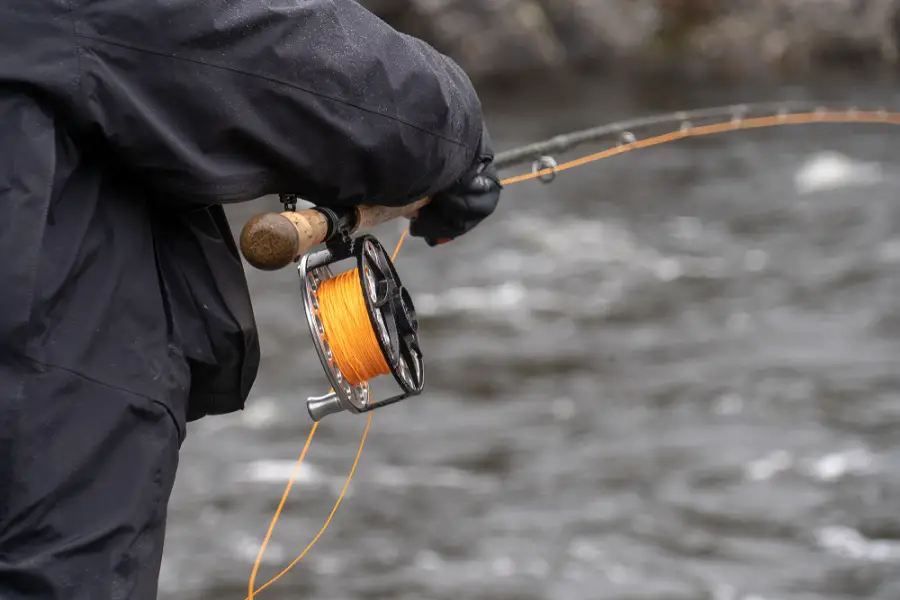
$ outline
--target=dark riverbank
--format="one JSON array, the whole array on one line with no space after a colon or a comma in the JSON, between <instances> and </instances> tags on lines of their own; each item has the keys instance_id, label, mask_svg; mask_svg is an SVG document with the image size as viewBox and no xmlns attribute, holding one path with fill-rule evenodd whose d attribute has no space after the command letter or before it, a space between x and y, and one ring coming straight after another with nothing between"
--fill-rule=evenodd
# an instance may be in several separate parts
<instances>
[{"instance_id":1,"label":"dark riverbank","mask_svg":"<svg viewBox=\"0 0 900 600\"><path fill-rule=\"evenodd\" d=\"M664 70L694 77L742 78L767 74L800 75L840 69L875 71L896 71L900 54L900 0L636 0L363 0L364 4L398 28L421 37L456 59L476 80L564 69Z\"/></svg>"}]
</instances>

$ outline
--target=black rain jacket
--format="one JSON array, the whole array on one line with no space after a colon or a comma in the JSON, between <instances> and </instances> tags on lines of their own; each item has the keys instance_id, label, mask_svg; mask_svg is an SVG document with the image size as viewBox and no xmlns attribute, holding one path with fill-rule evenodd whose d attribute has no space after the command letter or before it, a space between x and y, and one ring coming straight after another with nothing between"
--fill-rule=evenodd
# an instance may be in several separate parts
<instances>
[{"instance_id":1,"label":"black rain jacket","mask_svg":"<svg viewBox=\"0 0 900 600\"><path fill-rule=\"evenodd\" d=\"M189 419L241 410L256 375L260 352L243 266L221 205L276 193L294 193L318 205L405 204L447 188L472 165L482 133L481 106L468 78L455 63L418 39L397 32L352 0L1 0L0 5L0 394L20 401L25 379L53 367L166 404L190 390Z\"/></svg>"}]
</instances>

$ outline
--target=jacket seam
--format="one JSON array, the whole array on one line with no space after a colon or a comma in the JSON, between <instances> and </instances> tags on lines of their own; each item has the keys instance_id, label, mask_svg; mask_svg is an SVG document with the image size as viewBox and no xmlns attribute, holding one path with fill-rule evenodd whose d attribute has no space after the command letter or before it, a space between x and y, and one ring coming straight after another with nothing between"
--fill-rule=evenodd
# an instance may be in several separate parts
<instances>
[{"instance_id":1,"label":"jacket seam","mask_svg":"<svg viewBox=\"0 0 900 600\"><path fill-rule=\"evenodd\" d=\"M74 0L68 0L68 5L69 19L71 23L74 49L75 69L73 77L73 98L77 99L80 95L82 70L80 51L79 36L77 29L77 24L74 16L75 8L73 4Z\"/></svg>"},{"instance_id":2,"label":"jacket seam","mask_svg":"<svg viewBox=\"0 0 900 600\"><path fill-rule=\"evenodd\" d=\"M39 360L27 355L20 355L21 358L30 362L39 367L42 367L60 370L75 375L80 378L93 383L115 390L127 393L149 400L156 402L160 402L160 400L139 392L122 387L108 382L102 381L77 370L72 368Z\"/></svg>"},{"instance_id":3,"label":"jacket seam","mask_svg":"<svg viewBox=\"0 0 900 600\"><path fill-rule=\"evenodd\" d=\"M28 355L23 354L19 357L39 367L53 369L68 373L88 382L107 388L128 394L151 402L165 409L176 425L181 435L185 434L184 433L178 420L171 407L165 401L130 389L97 379L79 371L71 368L38 360Z\"/></svg>"},{"instance_id":4,"label":"jacket seam","mask_svg":"<svg viewBox=\"0 0 900 600\"><path fill-rule=\"evenodd\" d=\"M134 51L178 61L201 65L206 67L228 71L252 78L264 80L281 85L371 114L385 118L458 146L466 146L463 141L457 140L409 122L401 118L378 111L349 101L316 91L300 85L270 76L252 73L236 68L204 61L198 59L171 54L113 40L100 36L95 36L79 33L76 28L75 34L76 38L88 39Z\"/></svg>"}]
</instances>

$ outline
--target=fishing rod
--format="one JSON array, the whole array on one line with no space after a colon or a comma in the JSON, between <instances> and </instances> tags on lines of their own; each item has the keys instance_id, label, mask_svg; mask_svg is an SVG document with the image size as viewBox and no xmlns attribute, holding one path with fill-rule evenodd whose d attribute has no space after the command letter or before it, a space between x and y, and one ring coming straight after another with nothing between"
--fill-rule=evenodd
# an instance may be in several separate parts
<instances>
[{"instance_id":1,"label":"fishing rod","mask_svg":"<svg viewBox=\"0 0 900 600\"><path fill-rule=\"evenodd\" d=\"M399 207L366 205L340 208L315 207L297 212L295 194L280 195L285 211L258 214L247 221L240 235L240 247L247 262L257 269L273 271L298 262L303 310L318 356L331 388L326 395L307 398L307 408L313 422L338 412L364 413L420 394L424 386L424 361L418 334L418 321L412 298L400 279L392 259L377 239L369 234L354 235L395 219L412 217L431 200L427 198ZM708 134L793 124L830 123L877 123L900 124L900 115L882 109L828 108L826 103L804 102L780 102L776 103L741 104L674 112L606 124L565 134L497 154L494 162L500 170L532 162L531 172L504 180L504 185L535 179L548 184L554 180L559 172L636 149ZM604 150L561 164L553 157L587 143L615 142ZM368 382L382 375L389 375L400 388L394 396L373 399ZM638 139L634 132L662 125L670 128L664 133ZM356 267L336 277L333 266L349 259ZM324 248L311 253L313 247L324 243Z\"/></svg>"},{"instance_id":2,"label":"fishing rod","mask_svg":"<svg viewBox=\"0 0 900 600\"><path fill-rule=\"evenodd\" d=\"M263 270L276 270L297 262L304 312L317 352L332 389L328 394L306 400L313 425L261 545L250 576L246 600L250 600L290 571L324 534L343 499L359 462L372 420L372 410L420 394L424 386L424 362L418 338L418 321L412 299L402 284L393 263L406 237L405 230L390 257L374 235L358 233L398 218L409 218L430 201L426 198L402 207L363 206L338 209L319 207L296 211L297 196L287 194L279 196L286 209L280 213L263 213L248 220L240 235L240 249L250 265ZM502 180L504 186L531 180L552 183L560 172L632 151L694 137L786 125L798 125L822 123L900 125L900 113L881 108L864 110L853 107L828 108L828 102L781 102L733 105L676 112L611 123L558 136L497 154L494 161L500 171L532 161L530 172ZM291 563L258 588L255 581L262 557L322 417L343 411L369 414L350 472L325 523L304 550ZM385 399L372 399L368 383L381 375L390 375L401 388L399 393ZM554 156L589 143L604 144L606 148L559 164ZM336 276L331 266L348 259L356 266ZM660 134L637 136L656 125L666 127ZM321 243L324 249L310 251Z\"/></svg>"},{"instance_id":3,"label":"fishing rod","mask_svg":"<svg viewBox=\"0 0 900 600\"><path fill-rule=\"evenodd\" d=\"M582 145L603 140L615 135L624 143L634 143L632 130L643 129L655 125L662 125L677 122L684 131L693 127L698 119L715 119L720 120L727 117L733 122L739 122L756 114L788 115L792 111L812 112L816 111L835 112L825 108L827 104L819 102L798 101L748 104L736 104L659 114L619 121L556 136L547 140L527 145L500 153L495 158L495 164L500 170L521 164L530 160L534 160L546 155L562 153Z\"/></svg>"},{"instance_id":4,"label":"fishing rod","mask_svg":"<svg viewBox=\"0 0 900 600\"><path fill-rule=\"evenodd\" d=\"M275 270L283 268L296 261L313 246L339 236L351 235L357 231L370 228L397 218L412 216L430 200L424 199L401 207L363 206L335 211L319 207L295 213L297 198L294 194L282 194L280 198L286 209L283 213L262 213L251 218L245 225L241 234L241 246L245 257L252 266L262 270ZM679 122L681 131L689 132L698 119L729 117L732 123L741 124L754 113L771 114L782 117L792 114L820 114L824 117L845 113L851 113L856 109L830 110L823 103L803 102L781 102L775 103L741 104L674 112L615 122L556 136L550 139L502 152L495 155L494 164L500 171L532 161L532 173L538 174L540 180L548 183L554 179L558 165L551 154L559 154L588 143L597 142L616 135L619 142L628 145L636 143L633 131L655 125Z\"/></svg>"}]
</instances>

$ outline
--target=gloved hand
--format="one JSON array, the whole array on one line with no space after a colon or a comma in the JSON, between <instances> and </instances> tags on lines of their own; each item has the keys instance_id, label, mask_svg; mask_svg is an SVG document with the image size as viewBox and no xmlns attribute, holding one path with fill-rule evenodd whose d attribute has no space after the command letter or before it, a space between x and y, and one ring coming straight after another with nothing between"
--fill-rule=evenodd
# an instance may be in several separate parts
<instances>
[{"instance_id":1,"label":"gloved hand","mask_svg":"<svg viewBox=\"0 0 900 600\"><path fill-rule=\"evenodd\" d=\"M411 219L409 231L410 235L423 238L429 246L435 246L452 240L468 232L493 213L498 203L503 188L496 169L493 165L494 155L488 134L485 130L473 167L448 189L434 195L429 203L419 210L417 215Z\"/></svg>"}]
</instances>

